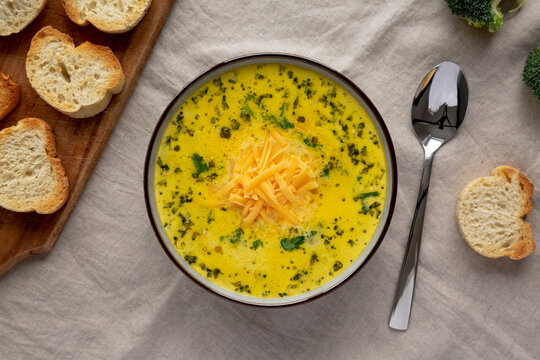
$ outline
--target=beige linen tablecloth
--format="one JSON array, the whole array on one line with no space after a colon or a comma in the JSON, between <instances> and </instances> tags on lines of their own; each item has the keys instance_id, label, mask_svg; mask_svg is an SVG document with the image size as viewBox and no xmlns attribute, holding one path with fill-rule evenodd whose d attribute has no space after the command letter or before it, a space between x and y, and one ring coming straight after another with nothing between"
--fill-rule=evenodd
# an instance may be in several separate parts
<instances>
[{"instance_id":1,"label":"beige linen tablecloth","mask_svg":"<svg viewBox=\"0 0 540 360\"><path fill-rule=\"evenodd\" d=\"M495 34L471 27L450 13L443 0L359 1L231 1L179 0L175 5L132 96L78 204L52 253L24 261L0 278L0 359L480 359L540 359L540 248L525 260L487 259L475 254L460 237L454 216L457 194L471 179L489 174L493 167L506 163L520 169L540 186L540 102L522 82L521 73L528 51L540 43L540 3L531 0L514 16L506 16L503 28ZM398 160L399 188L395 213L388 234L372 260L346 284L320 299L291 308L263 309L230 302L205 291L183 275L167 257L156 240L148 220L143 199L143 165L146 148L157 119L172 97L195 76L222 60L249 53L270 51L293 53L313 58L343 72L363 89L379 109L393 137ZM410 106L416 86L431 67L446 59L459 63L468 75L470 94L468 114L457 136L437 153L433 169L412 318L408 332L389 330L387 323L419 185L423 155L410 124ZM536 190L533 201L538 206L528 218L540 240L540 195Z\"/></svg>"}]
</instances>

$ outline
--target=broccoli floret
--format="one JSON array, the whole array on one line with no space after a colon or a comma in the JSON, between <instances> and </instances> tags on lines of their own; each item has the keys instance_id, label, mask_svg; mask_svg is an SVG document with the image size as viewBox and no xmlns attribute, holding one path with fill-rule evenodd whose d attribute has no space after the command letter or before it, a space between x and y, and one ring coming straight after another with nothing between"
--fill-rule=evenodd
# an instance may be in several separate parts
<instances>
[{"instance_id":1,"label":"broccoli floret","mask_svg":"<svg viewBox=\"0 0 540 360\"><path fill-rule=\"evenodd\" d=\"M452 13L468 21L468 24L475 27L479 27L487 26L490 32L493 32L499 29L503 23L503 13L502 13L499 5L502 0L446 0L447 3ZM520 4L517 8L510 11L511 12L520 8L526 0L520 0Z\"/></svg>"},{"instance_id":2,"label":"broccoli floret","mask_svg":"<svg viewBox=\"0 0 540 360\"><path fill-rule=\"evenodd\" d=\"M528 56L523 72L523 80L525 84L531 87L536 98L540 100L540 46L531 51Z\"/></svg>"}]
</instances>

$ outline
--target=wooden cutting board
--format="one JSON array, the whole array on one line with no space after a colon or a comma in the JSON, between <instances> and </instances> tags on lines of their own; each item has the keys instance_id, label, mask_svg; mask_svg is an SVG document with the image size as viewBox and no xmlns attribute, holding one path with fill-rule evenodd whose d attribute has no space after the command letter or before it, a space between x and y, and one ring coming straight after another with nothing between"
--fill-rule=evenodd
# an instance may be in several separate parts
<instances>
[{"instance_id":1,"label":"wooden cutting board","mask_svg":"<svg viewBox=\"0 0 540 360\"><path fill-rule=\"evenodd\" d=\"M7 74L21 86L21 100L17 108L4 119L0 121L0 129L13 125L19 120L26 117L38 117L49 123L54 130L57 144L57 151L69 179L70 188L69 197L64 207L54 214L48 215L41 215L34 213L15 213L0 208L0 275L20 261L32 255L51 251L77 201L130 96L148 56L172 7L174 0L153 0L148 12L139 24L129 32L122 34L108 34L101 32L92 26L81 27L71 22L65 13L60 0L49 0L41 14L25 29L19 33L6 37L0 37L0 72ZM126 76L125 86L122 92L114 97L105 111L97 116L86 119L73 119L58 112L42 100L30 86L25 70L25 61L32 37L40 29L47 24L71 36L74 40L76 46L86 41L110 47L121 63Z\"/></svg>"}]
</instances>

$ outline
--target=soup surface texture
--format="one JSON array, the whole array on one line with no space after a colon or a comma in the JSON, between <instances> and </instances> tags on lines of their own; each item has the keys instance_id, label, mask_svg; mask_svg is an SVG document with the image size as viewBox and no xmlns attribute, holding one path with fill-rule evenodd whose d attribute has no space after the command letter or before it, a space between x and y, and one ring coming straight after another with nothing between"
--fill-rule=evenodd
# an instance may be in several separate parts
<instances>
[{"instance_id":1,"label":"soup surface texture","mask_svg":"<svg viewBox=\"0 0 540 360\"><path fill-rule=\"evenodd\" d=\"M183 104L167 126L158 149L154 173L154 186L158 212L166 233L178 253L196 272L222 288L254 297L279 297L290 296L316 289L347 269L365 249L377 228L387 193L387 177L383 146L374 125L362 106L348 93L333 81L313 71L297 66L274 63L247 65L224 73L195 90Z\"/></svg>"}]
</instances>

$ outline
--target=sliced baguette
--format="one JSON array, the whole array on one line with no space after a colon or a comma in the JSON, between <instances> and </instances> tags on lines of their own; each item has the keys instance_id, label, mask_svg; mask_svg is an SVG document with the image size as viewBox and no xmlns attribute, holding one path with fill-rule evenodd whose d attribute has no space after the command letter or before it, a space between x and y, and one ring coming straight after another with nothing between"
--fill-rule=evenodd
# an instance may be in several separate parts
<instances>
[{"instance_id":1,"label":"sliced baguette","mask_svg":"<svg viewBox=\"0 0 540 360\"><path fill-rule=\"evenodd\" d=\"M18 105L20 98L20 89L19 85L10 79L6 74L0 73L0 120L1 120Z\"/></svg>"},{"instance_id":2,"label":"sliced baguette","mask_svg":"<svg viewBox=\"0 0 540 360\"><path fill-rule=\"evenodd\" d=\"M0 0L0 36L7 36L21 31L33 21L42 11L46 4L47 0Z\"/></svg>"},{"instance_id":3,"label":"sliced baguette","mask_svg":"<svg viewBox=\"0 0 540 360\"><path fill-rule=\"evenodd\" d=\"M123 88L125 77L119 61L108 47L99 46L86 42L76 48L71 37L47 25L35 34L32 40L26 61L26 72L31 85L42 99L59 111L74 118L85 118L93 116L101 112L108 106L113 94L119 93Z\"/></svg>"},{"instance_id":4,"label":"sliced baguette","mask_svg":"<svg viewBox=\"0 0 540 360\"><path fill-rule=\"evenodd\" d=\"M531 224L523 220L523 216L530 214L532 206L531 202L534 186L519 170L509 166L500 166L493 170L491 176L478 178L466 185L459 195L457 206L457 221L461 232L468 245L483 256L494 258L506 256L514 260L519 260L531 254L535 247L532 232Z\"/></svg>"},{"instance_id":5,"label":"sliced baguette","mask_svg":"<svg viewBox=\"0 0 540 360\"><path fill-rule=\"evenodd\" d=\"M35 118L27 118L19 121L16 125L0 131L0 206L8 210L19 212L30 212L35 211L41 214L49 214L58 210L65 203L68 193L68 181L61 163L60 159L56 158L56 145L52 129L45 121Z\"/></svg>"},{"instance_id":6,"label":"sliced baguette","mask_svg":"<svg viewBox=\"0 0 540 360\"><path fill-rule=\"evenodd\" d=\"M68 17L78 25L85 26L90 23L103 32L112 33L122 33L130 30L137 25L147 12L152 0L63 0L62 3Z\"/></svg>"}]
</instances>

